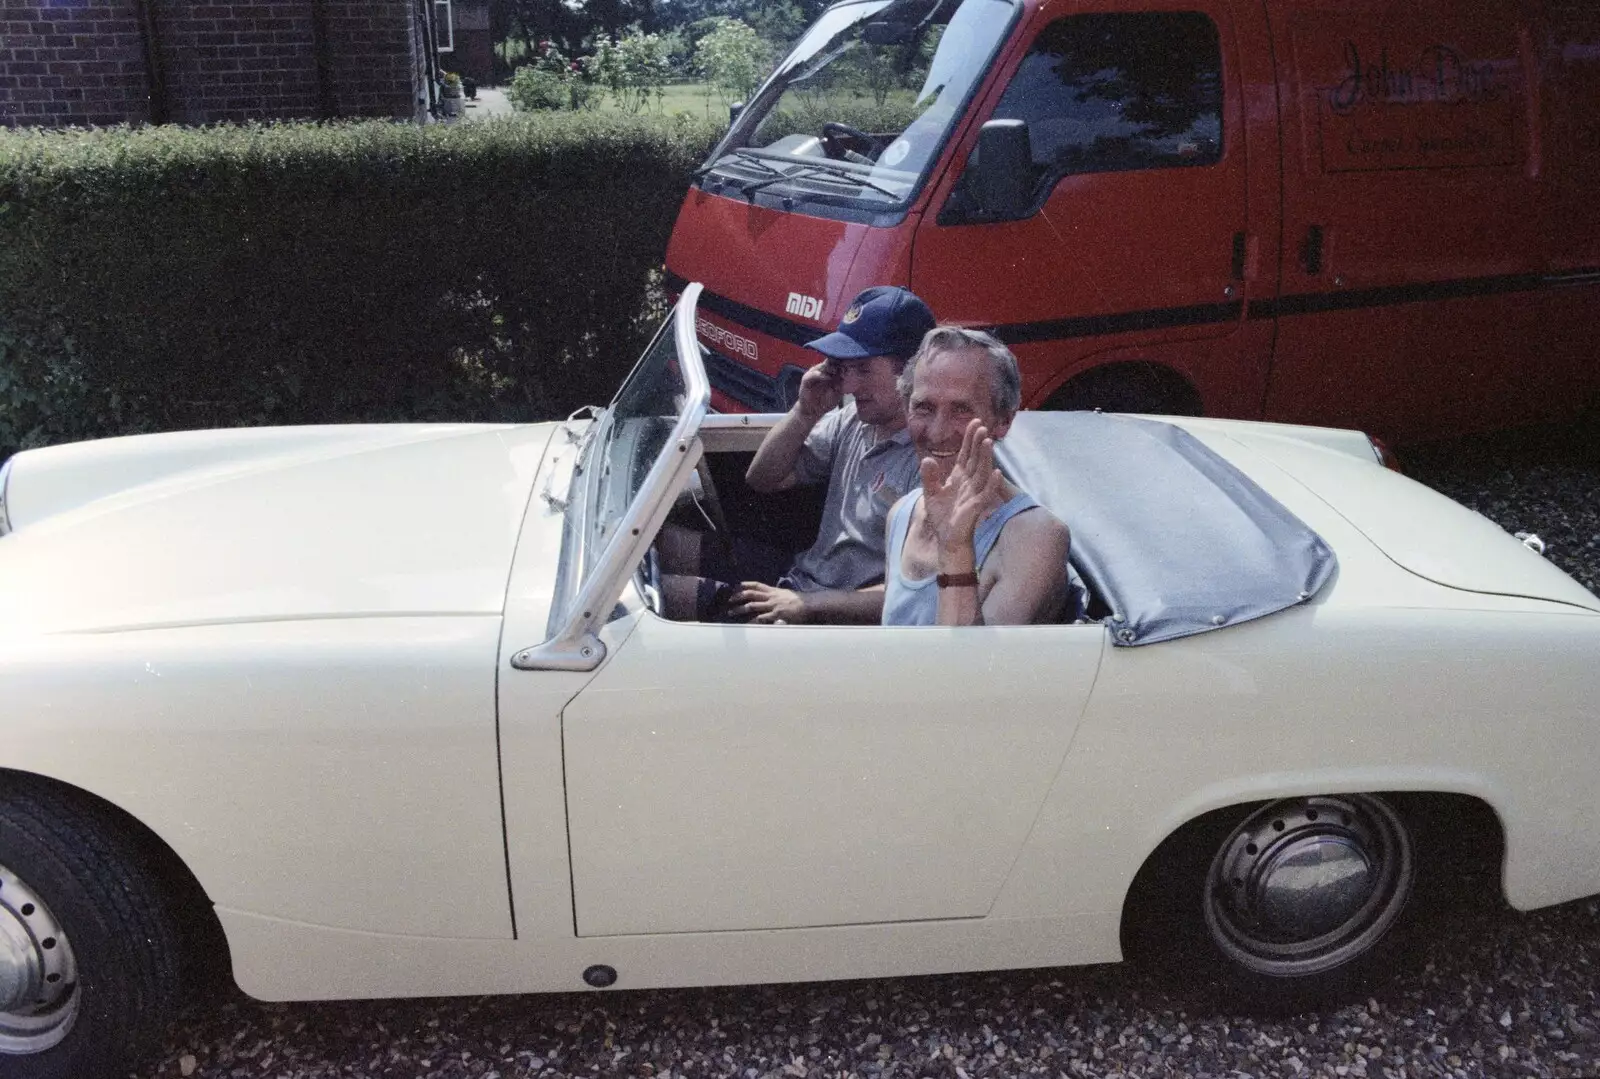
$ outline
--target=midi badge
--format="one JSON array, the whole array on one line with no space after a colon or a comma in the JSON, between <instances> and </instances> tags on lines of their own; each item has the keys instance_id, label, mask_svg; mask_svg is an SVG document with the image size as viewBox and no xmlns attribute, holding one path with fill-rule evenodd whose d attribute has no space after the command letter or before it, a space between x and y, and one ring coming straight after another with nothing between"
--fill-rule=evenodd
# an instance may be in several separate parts
<instances>
[{"instance_id":1,"label":"midi badge","mask_svg":"<svg viewBox=\"0 0 1600 1079\"><path fill-rule=\"evenodd\" d=\"M789 314L811 319L817 319L820 315L822 308L822 303L820 299L793 292L788 294L785 310Z\"/></svg>"}]
</instances>

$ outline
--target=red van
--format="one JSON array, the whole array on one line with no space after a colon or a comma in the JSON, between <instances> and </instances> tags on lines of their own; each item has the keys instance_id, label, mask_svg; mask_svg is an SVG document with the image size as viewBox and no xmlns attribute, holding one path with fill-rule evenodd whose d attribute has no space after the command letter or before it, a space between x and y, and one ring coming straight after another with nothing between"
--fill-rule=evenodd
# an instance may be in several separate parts
<instances>
[{"instance_id":1,"label":"red van","mask_svg":"<svg viewBox=\"0 0 1600 1079\"><path fill-rule=\"evenodd\" d=\"M739 115L685 197L666 258L670 281L703 281L701 340L711 350L716 404L726 410L784 410L813 355L799 347L835 324L854 293L872 284L905 284L928 301L941 321L990 328L1020 357L1027 406L1205 414L1349 426L1403 440L1572 415L1596 396L1600 369L1600 5L1591 0L848 0L827 10Z\"/></svg>"}]
</instances>

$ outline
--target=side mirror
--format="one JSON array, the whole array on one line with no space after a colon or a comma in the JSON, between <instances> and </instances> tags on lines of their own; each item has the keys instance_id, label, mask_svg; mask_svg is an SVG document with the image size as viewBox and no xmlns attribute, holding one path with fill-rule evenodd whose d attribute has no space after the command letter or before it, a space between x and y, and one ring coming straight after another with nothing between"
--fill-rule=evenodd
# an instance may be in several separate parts
<instances>
[{"instance_id":1,"label":"side mirror","mask_svg":"<svg viewBox=\"0 0 1600 1079\"><path fill-rule=\"evenodd\" d=\"M730 127L734 124L745 107L746 103L741 101L735 102L729 105L729 123Z\"/></svg>"},{"instance_id":2,"label":"side mirror","mask_svg":"<svg viewBox=\"0 0 1600 1079\"><path fill-rule=\"evenodd\" d=\"M1030 135L1026 122L1018 119L993 119L984 123L980 131L977 145L969 158L962 181L976 214L986 219L1008 220L1023 216L1032 201L1034 178Z\"/></svg>"}]
</instances>

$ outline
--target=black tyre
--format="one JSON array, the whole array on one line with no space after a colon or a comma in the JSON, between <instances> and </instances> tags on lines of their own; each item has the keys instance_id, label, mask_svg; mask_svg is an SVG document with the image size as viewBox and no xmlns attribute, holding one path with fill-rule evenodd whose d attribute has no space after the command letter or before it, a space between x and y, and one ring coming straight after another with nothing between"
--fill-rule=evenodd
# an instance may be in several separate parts
<instances>
[{"instance_id":1,"label":"black tyre","mask_svg":"<svg viewBox=\"0 0 1600 1079\"><path fill-rule=\"evenodd\" d=\"M1201 404L1193 388L1170 369L1151 363L1130 362L1110 365L1085 372L1057 390L1042 407L1051 411L1085 411L1090 410L1169 415L1201 415Z\"/></svg>"},{"instance_id":2,"label":"black tyre","mask_svg":"<svg viewBox=\"0 0 1600 1079\"><path fill-rule=\"evenodd\" d=\"M96 1079L124 1075L168 1024L179 996L178 940L166 900L132 835L114 815L39 780L0 774L0 1079Z\"/></svg>"},{"instance_id":3,"label":"black tyre","mask_svg":"<svg viewBox=\"0 0 1600 1079\"><path fill-rule=\"evenodd\" d=\"M1418 857L1413 830L1387 800L1371 795L1335 795L1281 800L1241 812L1212 815L1177 833L1159 848L1136 880L1124 925L1124 946L1130 957L1164 971L1178 988L1196 991L1223 1006L1261 1014L1290 1014L1347 1000L1389 979L1399 969L1414 917Z\"/></svg>"}]
</instances>

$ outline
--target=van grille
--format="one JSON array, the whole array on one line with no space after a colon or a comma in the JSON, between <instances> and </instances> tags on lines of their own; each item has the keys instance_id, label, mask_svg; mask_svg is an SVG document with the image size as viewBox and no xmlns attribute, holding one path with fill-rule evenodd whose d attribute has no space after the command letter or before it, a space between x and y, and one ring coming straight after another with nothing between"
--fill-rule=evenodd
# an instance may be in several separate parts
<instances>
[{"instance_id":1,"label":"van grille","mask_svg":"<svg viewBox=\"0 0 1600 1079\"><path fill-rule=\"evenodd\" d=\"M788 410L797 398L799 382L805 370L793 364L785 365L776 378L766 375L716 351L702 344L707 374L713 388L756 412L783 412Z\"/></svg>"}]
</instances>

